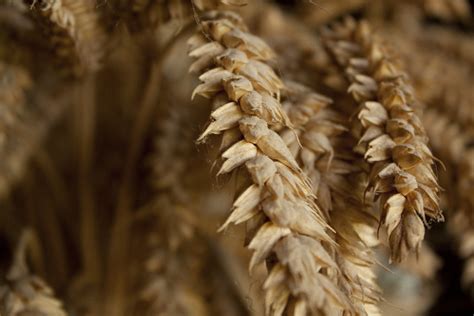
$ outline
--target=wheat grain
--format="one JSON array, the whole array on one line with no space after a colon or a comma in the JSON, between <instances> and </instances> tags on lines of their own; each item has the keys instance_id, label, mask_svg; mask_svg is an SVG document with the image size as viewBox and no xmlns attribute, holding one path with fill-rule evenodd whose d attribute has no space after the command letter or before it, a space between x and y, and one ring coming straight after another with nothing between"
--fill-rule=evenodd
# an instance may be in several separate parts
<instances>
[{"instance_id":1,"label":"wheat grain","mask_svg":"<svg viewBox=\"0 0 474 316\"><path fill-rule=\"evenodd\" d=\"M418 102L413 95L412 87L406 81L403 74L377 41L366 22L357 23L348 19L344 24L336 25L332 31L327 30L328 46L338 63L345 68L346 74L351 84L347 90L360 105L356 113L358 119L355 128L358 134L359 144L355 150L363 154L366 161L371 164L370 184L384 211L382 215L382 223L388 230L392 259L400 262L408 255L409 251L418 249L424 237L425 231L423 223L426 216L438 220L442 219L438 198L439 187L432 168L433 157L427 145L427 138L418 116L414 112Z\"/></svg>"},{"instance_id":2,"label":"wheat grain","mask_svg":"<svg viewBox=\"0 0 474 316\"><path fill-rule=\"evenodd\" d=\"M235 200L232 213L221 228L255 219L258 225L248 247L254 251L250 264L250 270L256 265L275 256L276 262L270 266L270 271L264 286L266 293L265 303L267 315L282 315L289 305L294 305L290 314L328 312L328 308L351 310L351 303L330 279L321 273L322 269L334 270L337 266L320 242L333 243L326 231L328 227L320 210L314 204L311 189L306 178L280 136L271 129L291 125L279 102L280 92L283 84L270 67L264 62L274 57L273 51L260 39L248 33L239 16L226 12L211 12L203 18L203 32L192 37L189 41L191 49L190 56L197 59L191 66L191 71L204 72L200 77L201 83L193 93L213 99L216 108L211 115L212 121L200 137L199 142L213 134L223 134L222 152L223 164L218 174L224 174L245 165L253 183Z\"/></svg>"}]
</instances>

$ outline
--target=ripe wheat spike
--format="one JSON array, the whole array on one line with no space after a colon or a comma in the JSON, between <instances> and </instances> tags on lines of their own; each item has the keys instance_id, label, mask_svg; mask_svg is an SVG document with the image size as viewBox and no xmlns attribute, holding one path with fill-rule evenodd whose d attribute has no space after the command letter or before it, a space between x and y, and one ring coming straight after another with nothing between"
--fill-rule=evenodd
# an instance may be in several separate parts
<instances>
[{"instance_id":1,"label":"ripe wheat spike","mask_svg":"<svg viewBox=\"0 0 474 316\"><path fill-rule=\"evenodd\" d=\"M215 109L211 115L212 121L200 137L199 142L213 134L223 134L221 149L223 162L218 174L224 174L232 171L244 165L252 183L234 202L232 213L220 230L232 223L255 222L248 248L254 251L250 264L250 270L266 260L270 270L264 286L266 294L265 302L267 315L281 315L288 307L291 314L300 315L309 312L329 312L328 308L352 311L352 304L343 292L321 270L338 270L334 261L321 243L333 244L324 215L314 202L311 186L283 140L272 128L291 127L291 123L282 108L279 99L283 84L266 62L274 57L273 51L260 39L248 33L240 17L230 12L211 12L203 18L201 31L190 39L190 56L196 59L189 70L204 73L199 77L202 82L192 94L214 99ZM272 256L276 261L270 264Z\"/></svg>"},{"instance_id":2,"label":"ripe wheat spike","mask_svg":"<svg viewBox=\"0 0 474 316\"><path fill-rule=\"evenodd\" d=\"M423 222L427 222L426 217L438 220L442 220L438 197L439 187L433 168L434 159L427 145L427 138L423 127L415 111L418 102L413 95L413 88L408 84L404 74L387 54L383 47L375 38L366 22L357 23L347 18L344 23L338 24L326 30L327 46L340 66L344 68L350 84L348 91L359 105L356 113L354 128L359 145L355 148L371 166L370 177L370 186L383 209L381 222L388 230L390 247L392 251L392 261L403 261L410 251L419 249L425 234Z\"/></svg>"}]
</instances>

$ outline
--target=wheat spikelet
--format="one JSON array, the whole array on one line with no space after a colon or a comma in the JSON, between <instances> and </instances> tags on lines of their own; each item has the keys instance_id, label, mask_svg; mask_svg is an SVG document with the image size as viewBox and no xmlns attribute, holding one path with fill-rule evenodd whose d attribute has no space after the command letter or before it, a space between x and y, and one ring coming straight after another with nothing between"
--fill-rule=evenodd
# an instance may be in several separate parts
<instances>
[{"instance_id":1,"label":"wheat spikelet","mask_svg":"<svg viewBox=\"0 0 474 316\"><path fill-rule=\"evenodd\" d=\"M22 235L16 250L13 263L0 287L0 311L1 315L10 316L32 315L45 316L65 316L67 315L62 306L61 302L55 298L52 289L40 278L29 273L26 261L26 251L32 232L27 230Z\"/></svg>"},{"instance_id":2,"label":"wheat spikelet","mask_svg":"<svg viewBox=\"0 0 474 316\"><path fill-rule=\"evenodd\" d=\"M281 132L283 138L311 180L320 205L330 218L330 223L336 232L335 236L340 252L336 257L343 276L341 281L356 305L359 314L380 315L377 304L380 299L380 290L375 282L375 274L372 270L374 259L374 254L370 247L376 244L375 230L376 226L376 218L370 215L363 203L364 183L364 174L358 166L354 165L351 152L347 150L347 146L336 139L345 135L346 128L342 124L345 119L328 107L332 100L318 94L299 84L290 82L286 84L285 99L283 103L294 126L298 129L301 146L292 131L286 130Z\"/></svg>"},{"instance_id":3,"label":"wheat spikelet","mask_svg":"<svg viewBox=\"0 0 474 316\"><path fill-rule=\"evenodd\" d=\"M105 33L100 23L100 18L96 8L96 4L94 0L42 0L40 1L32 1L29 12L42 27L56 55L61 66L66 67L63 71L70 72L74 75L81 75L88 72L97 70L100 66L105 49Z\"/></svg>"},{"instance_id":4,"label":"wheat spikelet","mask_svg":"<svg viewBox=\"0 0 474 316\"><path fill-rule=\"evenodd\" d=\"M314 203L310 186L291 153L279 135L271 129L291 125L279 102L280 90L284 85L265 62L274 57L273 51L260 39L248 33L240 18L236 15L228 12L211 12L203 18L203 32L192 37L189 41L191 49L190 56L197 59L191 66L191 71L204 72L200 77L202 83L195 89L194 94L213 99L216 108L211 115L212 121L198 140L202 141L211 134L223 134L221 150L224 162L218 174L224 174L245 165L252 184L235 200L231 214L220 230L232 223L255 222L248 247L254 251L250 264L250 269L262 262L274 258L274 262L264 285L266 296L265 302L267 315L282 315L285 310L296 315L321 312L329 313L328 308L351 310L351 305L346 296L322 273L322 269L335 270L336 264L320 242L333 243L326 231L328 227L323 215Z\"/></svg>"},{"instance_id":5,"label":"wheat spikelet","mask_svg":"<svg viewBox=\"0 0 474 316\"><path fill-rule=\"evenodd\" d=\"M355 127L359 143L355 150L363 154L366 161L371 164L370 184L384 211L382 215L382 223L388 230L390 247L392 251L392 260L401 261L407 256L409 251L418 249L424 237L425 231L423 223L427 217L438 220L442 219L438 198L439 187L432 168L433 157L427 145L427 138L418 116L414 112L417 102L413 95L412 88L406 81L405 76L385 53L383 48L374 38L366 22L356 23L348 18L343 25L337 25L334 30L325 32L328 37L328 46L338 63L345 68L346 75L351 84L348 90L360 106L356 113L358 119Z\"/></svg>"}]
</instances>

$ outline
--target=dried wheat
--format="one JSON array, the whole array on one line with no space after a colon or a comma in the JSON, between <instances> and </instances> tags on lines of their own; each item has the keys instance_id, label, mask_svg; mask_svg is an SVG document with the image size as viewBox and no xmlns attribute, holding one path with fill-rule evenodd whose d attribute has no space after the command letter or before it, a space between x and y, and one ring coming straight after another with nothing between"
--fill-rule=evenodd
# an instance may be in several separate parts
<instances>
[{"instance_id":1,"label":"dried wheat","mask_svg":"<svg viewBox=\"0 0 474 316\"><path fill-rule=\"evenodd\" d=\"M279 135L271 129L291 125L281 106L279 100L282 83L271 68L264 62L274 57L273 51L260 39L248 33L240 17L228 12L210 12L202 19L203 30L189 40L191 56L197 59L191 66L191 71L204 73L200 76L201 84L195 89L194 94L213 99L216 108L211 115L212 121L198 140L202 141L211 134L223 134L221 149L223 161L219 174L228 173L244 165L253 183L235 200L231 214L221 229L232 223L253 222L255 234L251 233L248 247L254 251L250 264L250 269L266 260L269 265L270 271L264 286L266 293L266 315L280 315L289 308L291 314L299 314L323 312L329 313L329 309L351 310L351 304L346 296L322 273L322 269L336 270L336 264L320 242L334 243L326 232L328 227L323 215L314 203L310 185L287 147ZM270 258L276 258L274 264L270 264Z\"/></svg>"},{"instance_id":2,"label":"dried wheat","mask_svg":"<svg viewBox=\"0 0 474 316\"><path fill-rule=\"evenodd\" d=\"M385 51L383 46L375 39L367 23L363 22L359 23L347 19L344 24L335 25L333 30L326 30L327 43L337 62L343 67L350 84L348 91L360 105L356 113L358 119L355 123L354 129L359 142L355 150L364 155L365 160L371 164L370 185L383 208L382 223L388 230L390 247L392 251L392 260L401 261L408 255L409 251L419 249L425 233L424 223L427 217L438 220L442 219L438 198L439 187L432 166L434 160L430 150L427 146L427 138L418 116L413 112L418 103L413 94L413 88L407 83L405 76Z\"/></svg>"},{"instance_id":3,"label":"dried wheat","mask_svg":"<svg viewBox=\"0 0 474 316\"><path fill-rule=\"evenodd\" d=\"M376 218L370 214L370 208L363 204L364 185L366 181L364 174L357 165L353 164L351 149L341 141L341 135L346 140L351 139L342 123L346 120L329 107L331 100L311 91L310 89L295 83L286 83L284 105L291 120L298 129L301 146L293 132L287 129L281 133L283 138L311 180L320 205L330 218L330 223L336 232L336 241L339 246L340 253L336 254L338 263L341 269L343 277L341 281L358 309L359 314L380 315L377 304L380 300L380 290L375 282L375 273L371 270L374 263L374 254L370 247L376 245Z\"/></svg>"},{"instance_id":4,"label":"dried wheat","mask_svg":"<svg viewBox=\"0 0 474 316\"><path fill-rule=\"evenodd\" d=\"M45 34L49 40L51 46L57 57L57 62L63 67L67 67L63 71L70 72L74 75L81 75L86 72L97 70L100 66L103 55L105 51L105 33L102 27L99 14L96 9L96 4L94 0L49 0L33 1L29 0L31 3L29 12L42 27Z\"/></svg>"},{"instance_id":5,"label":"dried wheat","mask_svg":"<svg viewBox=\"0 0 474 316\"><path fill-rule=\"evenodd\" d=\"M26 253L30 237L32 232L27 230L23 233L16 250L13 263L5 278L5 283L0 286L0 314L7 316L35 315L42 316L65 316L67 315L62 306L61 302L55 298L52 289L40 278L31 274L28 270L26 259Z\"/></svg>"},{"instance_id":6,"label":"dried wheat","mask_svg":"<svg viewBox=\"0 0 474 316\"><path fill-rule=\"evenodd\" d=\"M33 91L33 79L28 71L22 65L6 63L0 60L0 105L2 110L0 122L0 156L3 162L0 168L0 196L5 196L13 183L20 179L24 173L28 159L34 154L35 150L57 117L64 108L64 100L62 95L56 95L57 101L53 104L49 103L50 99L41 91Z\"/></svg>"}]
</instances>

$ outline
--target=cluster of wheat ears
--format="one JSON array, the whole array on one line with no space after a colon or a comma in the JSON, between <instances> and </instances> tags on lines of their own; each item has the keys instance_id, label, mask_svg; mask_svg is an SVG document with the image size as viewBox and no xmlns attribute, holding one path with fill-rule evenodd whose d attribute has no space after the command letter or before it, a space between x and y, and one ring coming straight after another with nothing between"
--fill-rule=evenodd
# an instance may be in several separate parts
<instances>
[{"instance_id":1,"label":"cluster of wheat ears","mask_svg":"<svg viewBox=\"0 0 474 316\"><path fill-rule=\"evenodd\" d=\"M305 1L223 0L0 0L0 316L121 315L421 315L443 297L443 285L439 282L441 267L451 268L450 256L461 262L463 269L456 280L468 301L474 281L474 21L469 0L337 0ZM455 250L442 256L445 248Z\"/></svg>"}]
</instances>

